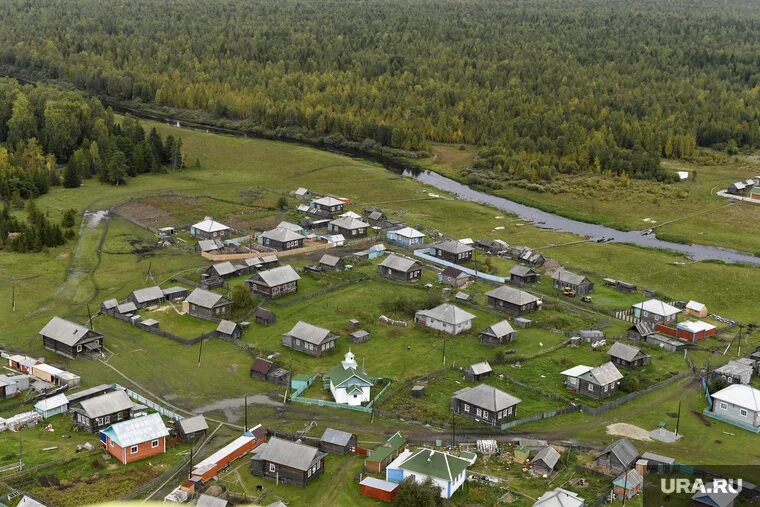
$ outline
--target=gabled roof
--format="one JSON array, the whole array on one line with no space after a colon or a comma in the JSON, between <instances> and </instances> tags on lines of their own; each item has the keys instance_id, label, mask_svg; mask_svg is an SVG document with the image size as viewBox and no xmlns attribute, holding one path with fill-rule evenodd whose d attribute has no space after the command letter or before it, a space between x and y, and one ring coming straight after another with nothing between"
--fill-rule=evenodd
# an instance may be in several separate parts
<instances>
[{"instance_id":1,"label":"gabled roof","mask_svg":"<svg viewBox=\"0 0 760 507\"><path fill-rule=\"evenodd\" d=\"M106 309L113 309L117 307L119 303L117 299L114 298L103 301L101 304L102 307Z\"/></svg>"},{"instance_id":2,"label":"gabled roof","mask_svg":"<svg viewBox=\"0 0 760 507\"><path fill-rule=\"evenodd\" d=\"M223 334L232 335L239 326L236 322L231 321L222 319L219 323L218 328L217 326L216 331Z\"/></svg>"},{"instance_id":3,"label":"gabled roof","mask_svg":"<svg viewBox=\"0 0 760 507\"><path fill-rule=\"evenodd\" d=\"M630 329L635 329L640 336L645 337L652 335L656 332L654 328L651 324L643 322L638 322L633 325Z\"/></svg>"},{"instance_id":4,"label":"gabled roof","mask_svg":"<svg viewBox=\"0 0 760 507\"><path fill-rule=\"evenodd\" d=\"M714 325L701 321L684 321L677 324L676 326L678 329L685 330L691 333L697 333L705 331L710 331L716 328Z\"/></svg>"},{"instance_id":5,"label":"gabled roof","mask_svg":"<svg viewBox=\"0 0 760 507\"><path fill-rule=\"evenodd\" d=\"M465 471L470 464L468 460L443 452L431 449L420 449L398 465L402 469L449 481L452 481L464 471Z\"/></svg>"},{"instance_id":6,"label":"gabled roof","mask_svg":"<svg viewBox=\"0 0 760 507\"><path fill-rule=\"evenodd\" d=\"M379 265L383 267L391 269L395 271L400 271L406 273L413 270L417 270L422 268L422 265L416 260L393 254L389 254Z\"/></svg>"},{"instance_id":7,"label":"gabled roof","mask_svg":"<svg viewBox=\"0 0 760 507\"><path fill-rule=\"evenodd\" d=\"M459 400L490 411L491 412L497 412L522 402L519 398L486 384L481 384L475 387L462 389L454 393L452 397Z\"/></svg>"},{"instance_id":8,"label":"gabled roof","mask_svg":"<svg viewBox=\"0 0 760 507\"><path fill-rule=\"evenodd\" d=\"M510 274L522 277L527 276L531 274L538 274L538 272L531 268L525 266L518 265L511 267Z\"/></svg>"},{"instance_id":9,"label":"gabled roof","mask_svg":"<svg viewBox=\"0 0 760 507\"><path fill-rule=\"evenodd\" d=\"M519 306L523 306L527 304L533 303L538 301L538 298L527 292L504 285L502 285L490 291L484 295Z\"/></svg>"},{"instance_id":10,"label":"gabled roof","mask_svg":"<svg viewBox=\"0 0 760 507\"><path fill-rule=\"evenodd\" d=\"M207 252L221 249L224 247L224 243L222 241L214 239L209 239L205 240L198 240L197 245L202 252Z\"/></svg>"},{"instance_id":11,"label":"gabled roof","mask_svg":"<svg viewBox=\"0 0 760 507\"><path fill-rule=\"evenodd\" d=\"M486 360L481 362L475 363L469 366L468 370L474 375L481 375L486 373L493 372L493 371L490 365Z\"/></svg>"},{"instance_id":12,"label":"gabled roof","mask_svg":"<svg viewBox=\"0 0 760 507\"><path fill-rule=\"evenodd\" d=\"M328 206L345 205L344 201L338 199L331 196L325 196L320 198L313 201L313 203L318 204L324 206Z\"/></svg>"},{"instance_id":13,"label":"gabled roof","mask_svg":"<svg viewBox=\"0 0 760 507\"><path fill-rule=\"evenodd\" d=\"M51 397L41 400L34 404L34 408L40 410L45 411L64 406L68 404L68 400L64 393L60 393Z\"/></svg>"},{"instance_id":14,"label":"gabled roof","mask_svg":"<svg viewBox=\"0 0 760 507\"><path fill-rule=\"evenodd\" d=\"M471 320L475 318L476 316L451 304L445 303L429 310L423 310L416 312L420 315L452 325L458 325Z\"/></svg>"},{"instance_id":15,"label":"gabled roof","mask_svg":"<svg viewBox=\"0 0 760 507\"><path fill-rule=\"evenodd\" d=\"M294 224L286 221L282 221L276 226L276 230L278 228L282 229L286 229L300 234L303 229L303 227L297 224Z\"/></svg>"},{"instance_id":16,"label":"gabled roof","mask_svg":"<svg viewBox=\"0 0 760 507\"><path fill-rule=\"evenodd\" d=\"M154 286L136 290L131 293L133 297L137 303L144 303L152 301L159 300L164 298L163 292L159 286Z\"/></svg>"},{"instance_id":17,"label":"gabled roof","mask_svg":"<svg viewBox=\"0 0 760 507\"><path fill-rule=\"evenodd\" d=\"M342 446L347 446L351 441L354 435L351 433L331 428L327 428L324 432L320 440L322 442Z\"/></svg>"},{"instance_id":18,"label":"gabled roof","mask_svg":"<svg viewBox=\"0 0 760 507\"><path fill-rule=\"evenodd\" d=\"M442 271L441 275L445 277L456 278L462 277L469 278L470 276L469 274L459 269L452 267L447 267Z\"/></svg>"},{"instance_id":19,"label":"gabled roof","mask_svg":"<svg viewBox=\"0 0 760 507\"><path fill-rule=\"evenodd\" d=\"M319 261L319 264L322 264L328 266L333 267L337 266L340 262L341 261L340 257L335 256L327 254L324 254Z\"/></svg>"},{"instance_id":20,"label":"gabled roof","mask_svg":"<svg viewBox=\"0 0 760 507\"><path fill-rule=\"evenodd\" d=\"M127 303L119 304L117 307L117 312L121 314L125 314L130 313L137 311L137 307L135 303L133 302L125 302Z\"/></svg>"},{"instance_id":21,"label":"gabled roof","mask_svg":"<svg viewBox=\"0 0 760 507\"><path fill-rule=\"evenodd\" d=\"M598 366L579 376L590 383L602 386L607 385L622 379L623 376L612 362L608 362Z\"/></svg>"},{"instance_id":22,"label":"gabled roof","mask_svg":"<svg viewBox=\"0 0 760 507\"><path fill-rule=\"evenodd\" d=\"M699 491L692 496L692 500L699 503L716 507L726 507L732 503L740 493L738 492L732 492L727 488L714 486L715 482L705 484L705 492Z\"/></svg>"},{"instance_id":23,"label":"gabled roof","mask_svg":"<svg viewBox=\"0 0 760 507\"><path fill-rule=\"evenodd\" d=\"M275 313L267 309L260 307L256 307L254 311L254 316L265 320L275 319Z\"/></svg>"},{"instance_id":24,"label":"gabled roof","mask_svg":"<svg viewBox=\"0 0 760 507\"><path fill-rule=\"evenodd\" d=\"M264 375L265 375L271 370L274 365L272 362L263 358L257 357L252 364L250 370L251 371Z\"/></svg>"},{"instance_id":25,"label":"gabled roof","mask_svg":"<svg viewBox=\"0 0 760 507\"><path fill-rule=\"evenodd\" d=\"M425 237L425 234L413 228L409 227L404 227L404 228L392 231L389 231L389 235L391 233L399 236L411 239L420 238ZM369 216L373 220L372 216L374 213ZM378 217L374 219L381 218Z\"/></svg>"},{"instance_id":26,"label":"gabled roof","mask_svg":"<svg viewBox=\"0 0 760 507\"><path fill-rule=\"evenodd\" d=\"M348 216L344 216L331 221L330 220L330 224L336 227L343 229L352 230L371 227L368 224L359 219Z\"/></svg>"},{"instance_id":27,"label":"gabled roof","mask_svg":"<svg viewBox=\"0 0 760 507\"><path fill-rule=\"evenodd\" d=\"M214 496L203 494L201 494L196 502L196 507L226 507L231 504L227 500Z\"/></svg>"},{"instance_id":28,"label":"gabled roof","mask_svg":"<svg viewBox=\"0 0 760 507\"><path fill-rule=\"evenodd\" d=\"M676 464L676 460L672 458L654 453L646 452L641 455L641 459L645 459L654 463L660 463L672 465Z\"/></svg>"},{"instance_id":29,"label":"gabled roof","mask_svg":"<svg viewBox=\"0 0 760 507\"><path fill-rule=\"evenodd\" d=\"M350 210L339 216L341 217L345 217L357 219L361 219L362 217L361 215L353 211L350 211Z\"/></svg>"},{"instance_id":30,"label":"gabled roof","mask_svg":"<svg viewBox=\"0 0 760 507\"><path fill-rule=\"evenodd\" d=\"M266 238L274 241L281 242L287 242L301 240L305 237L298 233L288 229L284 228L275 228L261 233L260 237Z\"/></svg>"},{"instance_id":31,"label":"gabled roof","mask_svg":"<svg viewBox=\"0 0 760 507\"><path fill-rule=\"evenodd\" d=\"M675 315L681 312L680 309L662 301L655 299L651 299L642 303L633 304L633 307L659 316L668 317Z\"/></svg>"},{"instance_id":32,"label":"gabled roof","mask_svg":"<svg viewBox=\"0 0 760 507\"><path fill-rule=\"evenodd\" d=\"M286 334L289 336L294 337L315 345L320 345L331 337L335 337L330 330L319 327L299 320L294 327Z\"/></svg>"},{"instance_id":33,"label":"gabled roof","mask_svg":"<svg viewBox=\"0 0 760 507\"><path fill-rule=\"evenodd\" d=\"M514 332L514 330L510 323L506 320L504 320L492 325L484 330L483 333L491 334L496 337L499 338L503 337Z\"/></svg>"},{"instance_id":34,"label":"gabled roof","mask_svg":"<svg viewBox=\"0 0 760 507\"><path fill-rule=\"evenodd\" d=\"M576 493L558 487L553 490L548 491L541 495L533 505L533 507L583 507L585 500Z\"/></svg>"},{"instance_id":35,"label":"gabled roof","mask_svg":"<svg viewBox=\"0 0 760 507\"><path fill-rule=\"evenodd\" d=\"M713 394L711 398L726 402L734 405L743 408L756 412L760 412L760 390L754 388L748 385L738 384L733 384Z\"/></svg>"},{"instance_id":36,"label":"gabled roof","mask_svg":"<svg viewBox=\"0 0 760 507\"><path fill-rule=\"evenodd\" d=\"M256 273L250 280L261 281L268 287L274 287L288 283L295 282L301 278L290 265L285 265Z\"/></svg>"},{"instance_id":37,"label":"gabled roof","mask_svg":"<svg viewBox=\"0 0 760 507\"><path fill-rule=\"evenodd\" d=\"M473 247L467 245L455 240L446 240L432 245L432 248L438 249L444 251L448 253L455 254L465 253L473 251Z\"/></svg>"},{"instance_id":38,"label":"gabled roof","mask_svg":"<svg viewBox=\"0 0 760 507\"><path fill-rule=\"evenodd\" d=\"M531 464L541 461L546 464L549 468L553 469L559 460L560 456L559 452L551 446L545 446L539 450L531 461Z\"/></svg>"},{"instance_id":39,"label":"gabled roof","mask_svg":"<svg viewBox=\"0 0 760 507\"><path fill-rule=\"evenodd\" d=\"M224 231L230 229L229 227L225 225L215 221L210 217L205 217L204 220L193 225L192 228L200 230L204 232L210 233Z\"/></svg>"},{"instance_id":40,"label":"gabled roof","mask_svg":"<svg viewBox=\"0 0 760 507\"><path fill-rule=\"evenodd\" d=\"M383 212L381 211L372 211L367 217L371 220L380 220L384 218L385 216Z\"/></svg>"},{"instance_id":41,"label":"gabled roof","mask_svg":"<svg viewBox=\"0 0 760 507\"><path fill-rule=\"evenodd\" d=\"M211 267L217 274L222 277L230 275L234 275L237 271L235 266L229 261L213 264Z\"/></svg>"},{"instance_id":42,"label":"gabled roof","mask_svg":"<svg viewBox=\"0 0 760 507\"><path fill-rule=\"evenodd\" d=\"M628 439L624 438L611 443L602 452L597 455L597 457L610 453L616 456L619 461L625 466L630 466L636 460L639 455L638 451L632 443Z\"/></svg>"},{"instance_id":43,"label":"gabled roof","mask_svg":"<svg viewBox=\"0 0 760 507\"><path fill-rule=\"evenodd\" d=\"M208 426L207 422L204 416L199 414L191 417L180 419L177 423L179 430L185 435L201 431L207 430Z\"/></svg>"},{"instance_id":44,"label":"gabled roof","mask_svg":"<svg viewBox=\"0 0 760 507\"><path fill-rule=\"evenodd\" d=\"M69 346L75 345L83 338L89 334L93 337L103 337L100 334L83 326L74 323L56 316L54 316L42 329L39 334Z\"/></svg>"},{"instance_id":45,"label":"gabled roof","mask_svg":"<svg viewBox=\"0 0 760 507\"><path fill-rule=\"evenodd\" d=\"M163 437L169 436L169 433L159 413L152 414L128 420L114 424L100 432L105 434L113 441L122 448L131 446Z\"/></svg>"},{"instance_id":46,"label":"gabled roof","mask_svg":"<svg viewBox=\"0 0 760 507\"><path fill-rule=\"evenodd\" d=\"M643 482L643 478L640 474L636 469L631 469L627 471L620 474L617 478L613 480L613 484L620 487L628 490L632 490L640 486Z\"/></svg>"},{"instance_id":47,"label":"gabled roof","mask_svg":"<svg viewBox=\"0 0 760 507\"><path fill-rule=\"evenodd\" d=\"M48 507L48 505L43 503L36 499L26 494L20 500L16 507Z\"/></svg>"},{"instance_id":48,"label":"gabled roof","mask_svg":"<svg viewBox=\"0 0 760 507\"><path fill-rule=\"evenodd\" d=\"M326 455L321 452L317 448L302 444L293 442L276 437L272 437L269 441L259 446L253 460L271 462L304 471L309 469L314 461Z\"/></svg>"},{"instance_id":49,"label":"gabled roof","mask_svg":"<svg viewBox=\"0 0 760 507\"><path fill-rule=\"evenodd\" d=\"M117 390L105 394L84 400L80 404L82 410L88 417L93 418L101 417L130 409L134 406L134 402L129 397L125 391L121 390Z\"/></svg>"},{"instance_id":50,"label":"gabled roof","mask_svg":"<svg viewBox=\"0 0 760 507\"><path fill-rule=\"evenodd\" d=\"M615 342L609 350L607 355L621 359L625 361L631 361L635 360L638 355L646 356L639 348L620 342Z\"/></svg>"},{"instance_id":51,"label":"gabled roof","mask_svg":"<svg viewBox=\"0 0 760 507\"><path fill-rule=\"evenodd\" d=\"M706 310L706 305L702 303L692 300L690 300L686 305L685 307L686 309L695 311L699 312L705 310Z\"/></svg>"},{"instance_id":52,"label":"gabled roof","mask_svg":"<svg viewBox=\"0 0 760 507\"><path fill-rule=\"evenodd\" d=\"M185 300L189 303L194 304L203 308L212 308L220 304L226 304L230 302L224 297L216 293L199 288L195 288Z\"/></svg>"},{"instance_id":53,"label":"gabled roof","mask_svg":"<svg viewBox=\"0 0 760 507\"><path fill-rule=\"evenodd\" d=\"M562 269L558 269L550 276L555 280L573 285L579 285L588 280L585 276L576 274L566 270Z\"/></svg>"},{"instance_id":54,"label":"gabled roof","mask_svg":"<svg viewBox=\"0 0 760 507\"><path fill-rule=\"evenodd\" d=\"M359 484L363 486L387 492L392 492L396 490L399 485L395 483L388 481L379 479L369 476L362 478Z\"/></svg>"},{"instance_id":55,"label":"gabled roof","mask_svg":"<svg viewBox=\"0 0 760 507\"><path fill-rule=\"evenodd\" d=\"M588 366L582 365L578 365L563 371L560 374L564 376L573 377L579 377L584 374L592 370L593 368Z\"/></svg>"}]
</instances>

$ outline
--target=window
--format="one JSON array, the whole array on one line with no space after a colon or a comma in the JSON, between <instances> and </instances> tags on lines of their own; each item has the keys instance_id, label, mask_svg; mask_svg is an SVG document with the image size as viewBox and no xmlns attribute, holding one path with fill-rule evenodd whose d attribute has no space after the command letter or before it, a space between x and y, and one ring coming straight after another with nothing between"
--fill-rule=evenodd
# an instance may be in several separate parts
<instances>
[{"instance_id":1,"label":"window","mask_svg":"<svg viewBox=\"0 0 760 507\"><path fill-rule=\"evenodd\" d=\"M720 409L723 410L727 410L727 403L723 402L721 402L720 405Z\"/></svg>"},{"instance_id":2,"label":"window","mask_svg":"<svg viewBox=\"0 0 760 507\"><path fill-rule=\"evenodd\" d=\"M96 418L96 425L98 426L102 426L104 423L104 419L102 418Z\"/></svg>"},{"instance_id":3,"label":"window","mask_svg":"<svg viewBox=\"0 0 760 507\"><path fill-rule=\"evenodd\" d=\"M604 385L603 388L603 392L607 392L608 390L609 385L608 387L608 385Z\"/></svg>"},{"instance_id":4,"label":"window","mask_svg":"<svg viewBox=\"0 0 760 507\"><path fill-rule=\"evenodd\" d=\"M476 408L476 417L481 417L482 415L482 410L480 408Z\"/></svg>"},{"instance_id":5,"label":"window","mask_svg":"<svg viewBox=\"0 0 760 507\"><path fill-rule=\"evenodd\" d=\"M159 440L153 440L151 443L151 447L153 448L157 448L159 445Z\"/></svg>"},{"instance_id":6,"label":"window","mask_svg":"<svg viewBox=\"0 0 760 507\"><path fill-rule=\"evenodd\" d=\"M307 472L307 477L311 477L312 475L312 468L309 468Z\"/></svg>"},{"instance_id":7,"label":"window","mask_svg":"<svg viewBox=\"0 0 760 507\"><path fill-rule=\"evenodd\" d=\"M130 449L130 453L132 454L136 454L138 451L138 446L132 446Z\"/></svg>"},{"instance_id":8,"label":"window","mask_svg":"<svg viewBox=\"0 0 760 507\"><path fill-rule=\"evenodd\" d=\"M513 407L508 407L506 411L507 416L508 415L511 415L513 410Z\"/></svg>"},{"instance_id":9,"label":"window","mask_svg":"<svg viewBox=\"0 0 760 507\"><path fill-rule=\"evenodd\" d=\"M470 406L467 404L463 404L463 408L464 412L469 413L470 411Z\"/></svg>"},{"instance_id":10,"label":"window","mask_svg":"<svg viewBox=\"0 0 760 507\"><path fill-rule=\"evenodd\" d=\"M109 442L111 447L114 447L115 444L114 443L111 439Z\"/></svg>"},{"instance_id":11,"label":"window","mask_svg":"<svg viewBox=\"0 0 760 507\"><path fill-rule=\"evenodd\" d=\"M588 387L588 391L592 391L592 393L594 389L593 384L588 384L587 389Z\"/></svg>"},{"instance_id":12,"label":"window","mask_svg":"<svg viewBox=\"0 0 760 507\"><path fill-rule=\"evenodd\" d=\"M77 352L81 352L82 350L82 345L77 345L76 350Z\"/></svg>"},{"instance_id":13,"label":"window","mask_svg":"<svg viewBox=\"0 0 760 507\"><path fill-rule=\"evenodd\" d=\"M110 422L110 416L105 416L104 418L104 422L105 424L109 424Z\"/></svg>"},{"instance_id":14,"label":"window","mask_svg":"<svg viewBox=\"0 0 760 507\"><path fill-rule=\"evenodd\" d=\"M743 417L747 417L748 413L747 410L743 409L740 409L740 415Z\"/></svg>"},{"instance_id":15,"label":"window","mask_svg":"<svg viewBox=\"0 0 760 507\"><path fill-rule=\"evenodd\" d=\"M729 384L733 383L733 378L729 376L727 377L727 381Z\"/></svg>"},{"instance_id":16,"label":"window","mask_svg":"<svg viewBox=\"0 0 760 507\"><path fill-rule=\"evenodd\" d=\"M118 412L116 418L117 416L117 421L121 421L123 418L123 414L122 412Z\"/></svg>"},{"instance_id":17,"label":"window","mask_svg":"<svg viewBox=\"0 0 760 507\"><path fill-rule=\"evenodd\" d=\"M315 466L316 470L319 470L321 465L321 462L319 461L318 460Z\"/></svg>"},{"instance_id":18,"label":"window","mask_svg":"<svg viewBox=\"0 0 760 507\"><path fill-rule=\"evenodd\" d=\"M271 473L275 473L276 471L276 465L272 463L270 463L269 466L269 472Z\"/></svg>"}]
</instances>

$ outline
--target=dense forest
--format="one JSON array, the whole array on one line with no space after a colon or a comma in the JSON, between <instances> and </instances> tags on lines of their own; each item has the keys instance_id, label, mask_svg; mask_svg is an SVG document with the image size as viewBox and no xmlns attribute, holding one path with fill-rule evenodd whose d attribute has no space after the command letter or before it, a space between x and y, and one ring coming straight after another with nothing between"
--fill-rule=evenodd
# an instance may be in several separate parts
<instances>
[{"instance_id":1,"label":"dense forest","mask_svg":"<svg viewBox=\"0 0 760 507\"><path fill-rule=\"evenodd\" d=\"M124 184L128 177L147 172L181 168L183 164L182 141L169 136L163 139L154 128L147 134L137 120L128 116L117 122L112 111L105 109L98 99L84 97L80 92L65 91L53 86L23 86L13 79L1 78L0 83L0 198L3 202L0 217L0 247L20 251L37 251L47 246L58 246L64 242L65 234L57 224L52 224L36 207L31 200L46 193L55 185L73 188L79 187L84 179L95 177L107 184ZM20 219L10 211L23 208L25 199L31 201L27 205L28 222ZM74 225L63 223L64 228Z\"/></svg>"},{"instance_id":2,"label":"dense forest","mask_svg":"<svg viewBox=\"0 0 760 507\"><path fill-rule=\"evenodd\" d=\"M699 145L733 152L760 146L760 13L751 0L716 2L709 0L261 0L135 0L123 3L92 0L7 0L0 5L0 66L70 82L81 89L117 99L203 112L209 118L231 121L241 128L260 129L286 136L316 136L331 144L349 141L366 148L384 146L413 151L425 150L430 142L467 143L487 148L478 161L481 168L531 179L549 179L558 172L607 171L667 181L670 177L660 166L660 157L691 157Z\"/></svg>"}]
</instances>

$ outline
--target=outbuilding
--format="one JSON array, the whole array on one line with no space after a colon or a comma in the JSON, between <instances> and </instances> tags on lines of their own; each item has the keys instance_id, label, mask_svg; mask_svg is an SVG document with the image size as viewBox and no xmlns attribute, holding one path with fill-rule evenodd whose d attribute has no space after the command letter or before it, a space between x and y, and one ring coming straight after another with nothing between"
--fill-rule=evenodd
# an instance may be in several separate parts
<instances>
[{"instance_id":1,"label":"outbuilding","mask_svg":"<svg viewBox=\"0 0 760 507\"><path fill-rule=\"evenodd\" d=\"M218 337L233 339L240 339L243 333L242 328L238 323L231 321L222 319L219 323L217 327L215 332Z\"/></svg>"},{"instance_id":2,"label":"outbuilding","mask_svg":"<svg viewBox=\"0 0 760 507\"><path fill-rule=\"evenodd\" d=\"M339 455L344 455L356 452L357 438L355 434L331 428L327 428L321 437L319 446L320 450L327 453L331 453Z\"/></svg>"},{"instance_id":3,"label":"outbuilding","mask_svg":"<svg viewBox=\"0 0 760 507\"><path fill-rule=\"evenodd\" d=\"M59 414L62 414L68 411L69 403L64 393L61 393L41 400L34 404L34 410L41 416L46 419Z\"/></svg>"},{"instance_id":4,"label":"outbuilding","mask_svg":"<svg viewBox=\"0 0 760 507\"><path fill-rule=\"evenodd\" d=\"M176 421L174 426L177 434L183 442L187 442L204 439L206 436L208 428L208 423L203 415L199 414L194 416L180 419Z\"/></svg>"},{"instance_id":5,"label":"outbuilding","mask_svg":"<svg viewBox=\"0 0 760 507\"><path fill-rule=\"evenodd\" d=\"M359 486L360 494L370 498L387 502L391 502L395 498L398 486L398 484L369 476L367 476L360 481Z\"/></svg>"}]
</instances>

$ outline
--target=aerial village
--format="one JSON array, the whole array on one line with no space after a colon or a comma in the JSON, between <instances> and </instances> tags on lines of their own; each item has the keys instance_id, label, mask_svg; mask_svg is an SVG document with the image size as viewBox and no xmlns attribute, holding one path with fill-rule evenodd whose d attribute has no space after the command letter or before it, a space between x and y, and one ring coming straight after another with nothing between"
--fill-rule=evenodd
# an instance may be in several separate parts
<instances>
[{"instance_id":1,"label":"aerial village","mask_svg":"<svg viewBox=\"0 0 760 507\"><path fill-rule=\"evenodd\" d=\"M502 502L545 507L579 507L619 502L641 495L645 474L676 468L678 460L647 449L653 441L663 446L691 436L679 433L680 406L667 407L660 424L645 429L621 422L608 428L612 443L599 449L574 442L531 438L514 433L523 425L547 423L558 416L575 412L597 416L690 375L702 385L706 397L700 418L728 423L731 432L760 433L760 391L754 386L760 370L760 349L748 348L747 330L729 317L714 314L698 300L671 300L628 282L564 268L544 253L508 243L508 238L454 238L377 207L360 208L348 198L296 188L285 198L292 203L277 226L256 232L238 230L207 216L186 227L163 225L153 230L163 247L179 246L208 263L204 271L159 282L148 271L144 288L103 300L99 308L92 308L87 322L73 322L54 315L38 334L48 354L40 358L3 350L0 400L18 413L0 420L0 432L72 431L82 443L80 451L105 455L114 467L159 459L173 448L183 450L181 465L140 493L149 498L214 507L259 501L261 505L287 506L287 495L266 494L279 485L308 489L329 481L342 456L360 455L364 465L353 486L357 494L381 502L392 501L404 480L432 481L443 498L456 500L469 488L491 488ZM250 385L267 386L277 402L344 412L348 422L341 428L310 426L295 432L257 422L255 405L245 405L245 420L236 437L213 449L203 448L217 424L200 414L186 415L145 393L122 386L116 374L112 383L92 386L85 376L57 367L62 357L75 366L109 358L109 335L98 330L105 319L127 332L134 328L179 347L199 345L198 364L209 359L203 356L203 342L223 340L250 354ZM428 439L389 427L382 442L370 441L351 429L350 417L360 416L369 421L382 414L437 431ZM342 287L362 286L361 298L384 300L357 311L360 303L334 299ZM538 493L531 499L523 498L502 483L506 474ZM230 488L230 467L256 488ZM694 505L732 505L706 496L694 495ZM236 297L255 302L248 312L235 312ZM41 499L25 494L19 506L47 505ZM391 363L409 375L399 382L387 371ZM717 368L702 367L710 356ZM725 337L716 353L717 335Z\"/></svg>"}]
</instances>

